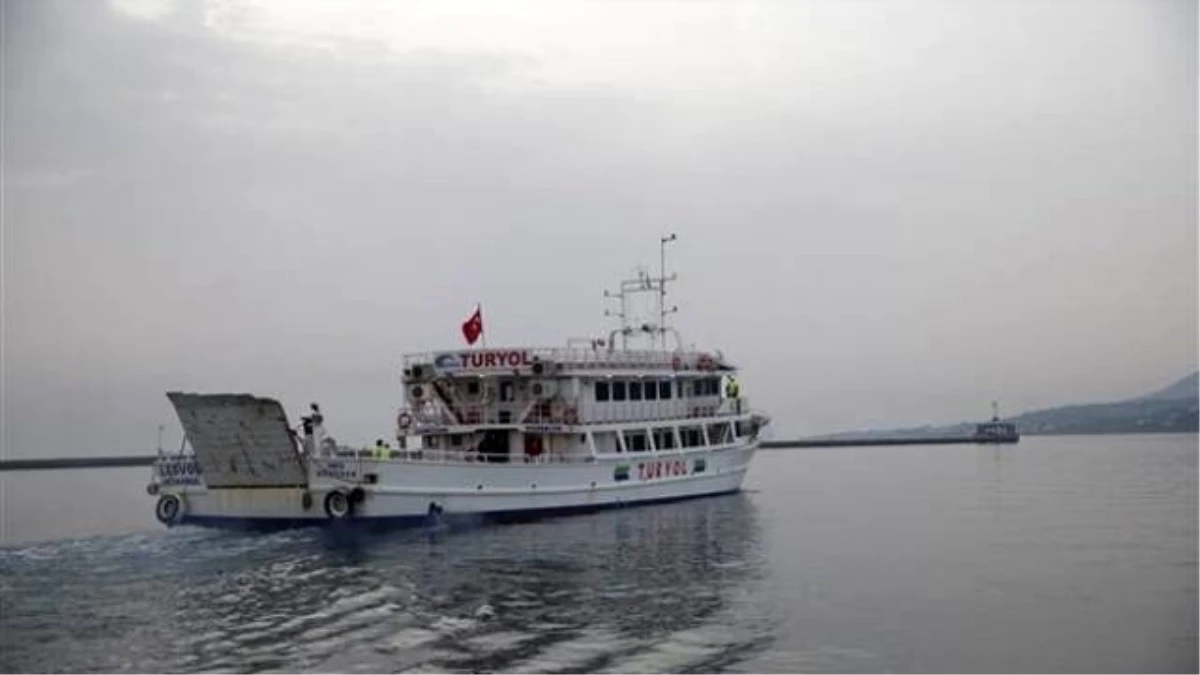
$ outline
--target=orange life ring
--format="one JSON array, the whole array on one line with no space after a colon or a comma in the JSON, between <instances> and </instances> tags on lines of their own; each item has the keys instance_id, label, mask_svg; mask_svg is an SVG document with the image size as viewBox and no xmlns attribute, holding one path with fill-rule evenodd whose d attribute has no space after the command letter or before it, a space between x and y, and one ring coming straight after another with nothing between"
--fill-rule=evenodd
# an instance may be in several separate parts
<instances>
[{"instance_id":1,"label":"orange life ring","mask_svg":"<svg viewBox=\"0 0 1200 675\"><path fill-rule=\"evenodd\" d=\"M682 363L681 359L679 355L675 355L672 359L672 366L675 371L680 370Z\"/></svg>"},{"instance_id":2,"label":"orange life ring","mask_svg":"<svg viewBox=\"0 0 1200 675\"><path fill-rule=\"evenodd\" d=\"M406 429L410 427L412 423L413 419L411 414L405 411L400 413L397 418L397 423L400 429Z\"/></svg>"},{"instance_id":3,"label":"orange life ring","mask_svg":"<svg viewBox=\"0 0 1200 675\"><path fill-rule=\"evenodd\" d=\"M698 368L705 371L713 369L713 360L711 356L707 354L703 354L699 357L698 364Z\"/></svg>"}]
</instances>

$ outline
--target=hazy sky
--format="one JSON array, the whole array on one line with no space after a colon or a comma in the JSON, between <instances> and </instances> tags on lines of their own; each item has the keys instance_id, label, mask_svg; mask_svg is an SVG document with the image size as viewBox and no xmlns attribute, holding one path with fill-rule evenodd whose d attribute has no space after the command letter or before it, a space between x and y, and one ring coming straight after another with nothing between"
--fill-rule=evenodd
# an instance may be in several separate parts
<instances>
[{"instance_id":1,"label":"hazy sky","mask_svg":"<svg viewBox=\"0 0 1200 675\"><path fill-rule=\"evenodd\" d=\"M1055 404L1120 398L1165 385L1197 366L1197 10L1194 1L1144 0L521 3L3 0L3 452L7 457L152 451L159 422L177 444L179 428L164 391L246 391L280 397L294 415L318 399L338 439L358 443L389 433L401 395L396 370L402 353L460 346L459 324L482 301L489 344L548 344L607 331L602 292L642 263L657 267L659 236L671 231L677 325L691 343L720 349L743 366L743 393L774 416L777 436L984 417L995 397L1009 413Z\"/></svg>"}]
</instances>

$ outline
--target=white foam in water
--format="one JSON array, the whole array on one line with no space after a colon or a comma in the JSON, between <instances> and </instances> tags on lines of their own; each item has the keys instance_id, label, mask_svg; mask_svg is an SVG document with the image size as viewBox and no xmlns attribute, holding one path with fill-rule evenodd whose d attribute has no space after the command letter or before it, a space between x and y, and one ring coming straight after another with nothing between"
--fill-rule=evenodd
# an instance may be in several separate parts
<instances>
[{"instance_id":1,"label":"white foam in water","mask_svg":"<svg viewBox=\"0 0 1200 675\"><path fill-rule=\"evenodd\" d=\"M601 629L585 631L573 639L549 645L531 659L510 665L505 672L528 673L540 673L563 672L567 670L577 670L593 660L607 653L616 651L626 646L626 640L611 630Z\"/></svg>"},{"instance_id":2,"label":"white foam in water","mask_svg":"<svg viewBox=\"0 0 1200 675\"><path fill-rule=\"evenodd\" d=\"M405 675L448 675L462 672L459 670L449 670L430 663L423 663L412 668L398 671L398 673L402 673Z\"/></svg>"},{"instance_id":3,"label":"white foam in water","mask_svg":"<svg viewBox=\"0 0 1200 675\"><path fill-rule=\"evenodd\" d=\"M478 621L466 618L445 616L439 618L432 626L432 628L444 634L465 631L477 625Z\"/></svg>"},{"instance_id":4,"label":"white foam in water","mask_svg":"<svg viewBox=\"0 0 1200 675\"><path fill-rule=\"evenodd\" d=\"M472 650L487 653L511 649L536 637L535 634L508 631L504 632L487 633L462 640L462 644Z\"/></svg>"},{"instance_id":5,"label":"white foam in water","mask_svg":"<svg viewBox=\"0 0 1200 675\"><path fill-rule=\"evenodd\" d=\"M386 640L386 645L392 648L400 650L408 650L440 639L443 636L439 633L428 629L416 627L410 627L396 633Z\"/></svg>"},{"instance_id":6,"label":"white foam in water","mask_svg":"<svg viewBox=\"0 0 1200 675\"><path fill-rule=\"evenodd\" d=\"M390 604L364 609L353 614L328 623L324 623L305 632L296 639L301 642L309 642L322 640L330 636L348 632L357 627L377 624L381 620L394 613L398 606Z\"/></svg>"},{"instance_id":7,"label":"white foam in water","mask_svg":"<svg viewBox=\"0 0 1200 675\"><path fill-rule=\"evenodd\" d=\"M644 649L611 663L600 672L615 673L675 672L688 670L688 666L720 653L736 641L729 636L726 628L714 626L676 632L655 640Z\"/></svg>"}]
</instances>

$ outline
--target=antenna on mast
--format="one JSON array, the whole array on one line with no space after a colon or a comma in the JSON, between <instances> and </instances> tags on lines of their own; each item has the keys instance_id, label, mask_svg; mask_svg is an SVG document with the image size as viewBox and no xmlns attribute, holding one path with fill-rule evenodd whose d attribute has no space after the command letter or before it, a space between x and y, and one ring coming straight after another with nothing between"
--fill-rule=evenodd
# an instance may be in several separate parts
<instances>
[{"instance_id":1,"label":"antenna on mast","mask_svg":"<svg viewBox=\"0 0 1200 675\"><path fill-rule=\"evenodd\" d=\"M660 276L654 277L643 265L634 269L636 278L623 280L616 292L604 290L604 298L618 298L620 302L620 312L605 309L605 316L615 316L621 318L621 328L613 333L621 332L621 349L627 349L628 337L635 329L629 325L629 314L628 295L638 293L655 293L658 297L658 311L660 324L643 323L637 328L650 337L651 345L655 343L653 335L657 332L662 349L666 350L666 315L678 312L678 307L667 307L665 302L666 290L666 283L677 279L675 274L667 275L665 271L665 245L677 239L675 234L660 238ZM610 338L610 349L614 347Z\"/></svg>"},{"instance_id":2,"label":"antenna on mast","mask_svg":"<svg viewBox=\"0 0 1200 675\"><path fill-rule=\"evenodd\" d=\"M676 280L676 275L667 276L665 266L665 252L666 244L677 240L677 235L673 233L660 239L660 275L657 280L659 292L659 307L660 323L658 327L661 347L666 350L666 314L677 312L679 308L673 307L669 310L665 306L666 286L667 281L672 281Z\"/></svg>"},{"instance_id":3,"label":"antenna on mast","mask_svg":"<svg viewBox=\"0 0 1200 675\"><path fill-rule=\"evenodd\" d=\"M615 293L605 290L604 295L605 299L612 298L619 298L620 302L620 312L614 312L606 308L603 314L607 317L612 316L620 317L621 322L622 349L626 343L626 334L628 333L627 318L627 306L624 288L619 292Z\"/></svg>"}]
</instances>

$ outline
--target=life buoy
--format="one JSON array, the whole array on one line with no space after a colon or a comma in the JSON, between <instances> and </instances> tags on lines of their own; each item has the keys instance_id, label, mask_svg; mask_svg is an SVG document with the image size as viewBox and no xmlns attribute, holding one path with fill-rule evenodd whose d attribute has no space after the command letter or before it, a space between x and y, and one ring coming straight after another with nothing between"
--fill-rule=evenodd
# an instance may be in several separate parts
<instances>
[{"instance_id":1,"label":"life buoy","mask_svg":"<svg viewBox=\"0 0 1200 675\"><path fill-rule=\"evenodd\" d=\"M699 357L697 365L699 369L705 371L712 370L713 366L713 360L711 356L707 354L703 354Z\"/></svg>"},{"instance_id":2,"label":"life buoy","mask_svg":"<svg viewBox=\"0 0 1200 675\"><path fill-rule=\"evenodd\" d=\"M573 406L568 406L564 409L563 418L564 423L570 425L574 425L578 423L578 414L577 409Z\"/></svg>"},{"instance_id":3,"label":"life buoy","mask_svg":"<svg viewBox=\"0 0 1200 675\"><path fill-rule=\"evenodd\" d=\"M679 355L675 355L672 359L672 365L673 369L677 371L681 369L682 361Z\"/></svg>"},{"instance_id":4,"label":"life buoy","mask_svg":"<svg viewBox=\"0 0 1200 675\"><path fill-rule=\"evenodd\" d=\"M176 524L183 510L181 501L178 496L171 494L165 494L160 497L155 508L155 514L157 519L162 523L169 526Z\"/></svg>"},{"instance_id":5,"label":"life buoy","mask_svg":"<svg viewBox=\"0 0 1200 675\"><path fill-rule=\"evenodd\" d=\"M350 515L352 507L351 500L344 491L338 490L333 490L328 493L324 501L324 508L326 513L329 518L337 520L344 519Z\"/></svg>"},{"instance_id":6,"label":"life buoy","mask_svg":"<svg viewBox=\"0 0 1200 675\"><path fill-rule=\"evenodd\" d=\"M406 411L402 411L397 418L397 424L400 429L408 429L411 425L413 421L412 415Z\"/></svg>"}]
</instances>

